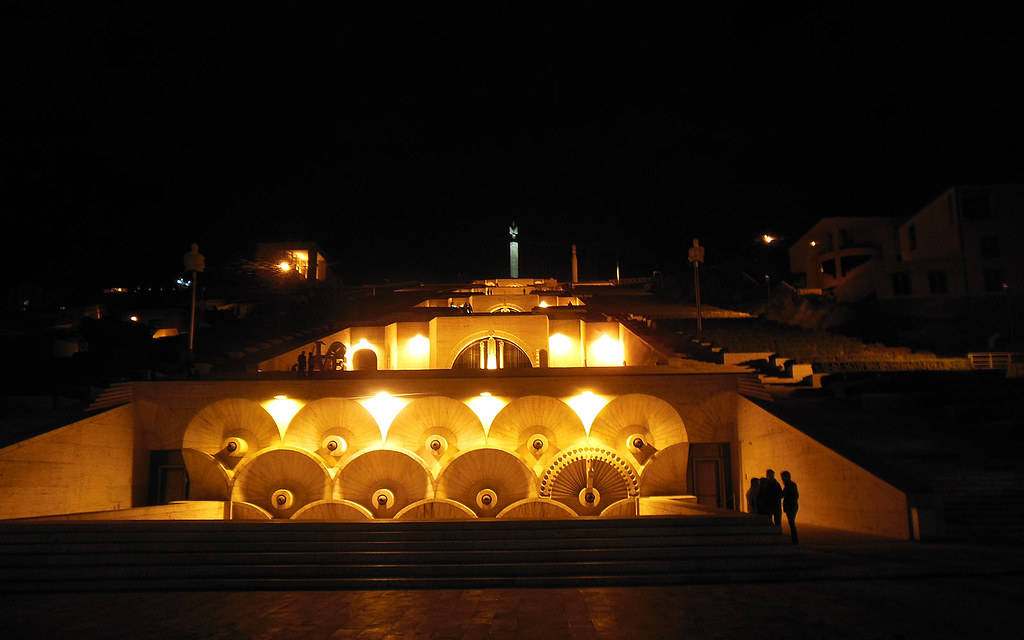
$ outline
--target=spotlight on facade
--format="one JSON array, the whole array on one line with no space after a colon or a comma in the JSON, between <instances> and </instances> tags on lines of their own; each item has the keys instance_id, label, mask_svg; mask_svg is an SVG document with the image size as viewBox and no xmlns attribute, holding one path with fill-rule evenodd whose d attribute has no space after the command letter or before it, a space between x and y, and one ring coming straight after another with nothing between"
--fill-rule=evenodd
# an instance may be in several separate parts
<instances>
[{"instance_id":1,"label":"spotlight on facade","mask_svg":"<svg viewBox=\"0 0 1024 640\"><path fill-rule=\"evenodd\" d=\"M589 363L598 366L623 366L623 350L620 342L606 335L601 335L591 346L591 357Z\"/></svg>"},{"instance_id":2,"label":"spotlight on facade","mask_svg":"<svg viewBox=\"0 0 1024 640\"><path fill-rule=\"evenodd\" d=\"M483 392L477 396L471 398L466 401L467 406L476 414L484 427L485 431L489 431L490 426L497 413L507 405L507 401L493 395L489 392Z\"/></svg>"},{"instance_id":3,"label":"spotlight on facade","mask_svg":"<svg viewBox=\"0 0 1024 640\"><path fill-rule=\"evenodd\" d=\"M275 396L271 399L260 404L274 419L282 436L291 420L294 416L305 403L290 399L286 396Z\"/></svg>"},{"instance_id":4,"label":"spotlight on facade","mask_svg":"<svg viewBox=\"0 0 1024 640\"><path fill-rule=\"evenodd\" d=\"M377 422L381 432L382 438L386 438L387 432L391 423L397 414L404 408L407 403L404 399L392 397L389 393L381 390L376 396L359 401L373 416Z\"/></svg>"},{"instance_id":5,"label":"spotlight on facade","mask_svg":"<svg viewBox=\"0 0 1024 640\"><path fill-rule=\"evenodd\" d=\"M418 334L409 340L407 348L410 354L414 356L420 357L428 355L430 350L430 343L429 339L419 334Z\"/></svg>"},{"instance_id":6,"label":"spotlight on facade","mask_svg":"<svg viewBox=\"0 0 1024 640\"><path fill-rule=\"evenodd\" d=\"M287 262L283 261L278 264L278 268L283 272L285 272L290 271L291 267L291 265Z\"/></svg>"},{"instance_id":7,"label":"spotlight on facade","mask_svg":"<svg viewBox=\"0 0 1024 640\"><path fill-rule=\"evenodd\" d=\"M556 355L563 355L569 352L572 346L572 340L566 335L559 333L554 333L549 338L549 349L551 354Z\"/></svg>"},{"instance_id":8,"label":"spotlight on facade","mask_svg":"<svg viewBox=\"0 0 1024 640\"><path fill-rule=\"evenodd\" d=\"M610 398L596 394L588 390L567 399L566 403L575 411L582 421L587 433L589 434L593 421L604 407L610 400Z\"/></svg>"}]
</instances>

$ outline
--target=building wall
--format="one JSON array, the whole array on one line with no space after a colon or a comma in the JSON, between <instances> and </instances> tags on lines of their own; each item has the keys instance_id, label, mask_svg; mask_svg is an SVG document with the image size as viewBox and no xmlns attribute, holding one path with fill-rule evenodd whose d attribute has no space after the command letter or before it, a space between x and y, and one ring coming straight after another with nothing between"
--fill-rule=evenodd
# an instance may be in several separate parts
<instances>
[{"instance_id":1,"label":"building wall","mask_svg":"<svg viewBox=\"0 0 1024 640\"><path fill-rule=\"evenodd\" d=\"M909 539L908 506L906 494L838 454L747 399L737 396L736 426L739 454L738 491L745 493L752 477L762 477L768 467L775 470L777 480L783 470L789 470L800 491L797 525L802 522L829 527L901 539Z\"/></svg>"},{"instance_id":2,"label":"building wall","mask_svg":"<svg viewBox=\"0 0 1024 640\"><path fill-rule=\"evenodd\" d=\"M461 351L474 341L491 336L511 340L523 349L531 360L533 367L540 365L536 357L540 349L548 349L548 318L544 315L506 314L502 313L485 316L460 316L438 317L430 320L431 348L430 363L431 368L446 369L450 368Z\"/></svg>"},{"instance_id":3,"label":"building wall","mask_svg":"<svg viewBox=\"0 0 1024 640\"><path fill-rule=\"evenodd\" d=\"M133 481L136 444L134 430L136 420L133 405L125 405L13 445L0 449L0 486L4 489L5 499L0 502L0 519L17 518L91 511L126 509L133 506ZM171 448L180 448L180 443Z\"/></svg>"}]
</instances>

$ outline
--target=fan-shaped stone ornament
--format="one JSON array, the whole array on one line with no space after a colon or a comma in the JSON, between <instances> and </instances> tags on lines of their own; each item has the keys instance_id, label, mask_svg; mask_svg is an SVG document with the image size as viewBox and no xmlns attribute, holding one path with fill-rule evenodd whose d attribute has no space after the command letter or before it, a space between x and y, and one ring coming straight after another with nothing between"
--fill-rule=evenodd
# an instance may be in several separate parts
<instances>
[{"instance_id":1,"label":"fan-shaped stone ornament","mask_svg":"<svg viewBox=\"0 0 1024 640\"><path fill-rule=\"evenodd\" d=\"M614 451L592 447L581 447L564 452L556 458L541 480L540 497L549 497L564 504L581 516L595 516L612 503L638 493L638 477L628 462Z\"/></svg>"},{"instance_id":2,"label":"fan-shaped stone ornament","mask_svg":"<svg viewBox=\"0 0 1024 640\"><path fill-rule=\"evenodd\" d=\"M404 452L388 449L378 449L364 452L350 459L340 470L335 479L340 497L363 506L377 518L392 518L405 507L413 503L433 496L433 487L430 475L422 461Z\"/></svg>"},{"instance_id":3,"label":"fan-shaped stone ornament","mask_svg":"<svg viewBox=\"0 0 1024 640\"><path fill-rule=\"evenodd\" d=\"M314 452L320 455L329 466L338 465L355 453L381 443L381 435L377 422L369 411L358 402L342 398L323 398L306 404L292 419L284 436L284 441L286 445Z\"/></svg>"},{"instance_id":4,"label":"fan-shaped stone ornament","mask_svg":"<svg viewBox=\"0 0 1024 640\"><path fill-rule=\"evenodd\" d=\"M590 432L591 445L607 447L615 450L630 451L638 462L642 464L656 451L688 440L684 423L674 408L664 400L647 394L627 394L614 399L604 407L594 420Z\"/></svg>"},{"instance_id":5,"label":"fan-shaped stone ornament","mask_svg":"<svg viewBox=\"0 0 1024 640\"><path fill-rule=\"evenodd\" d=\"M455 501L444 499L426 499L408 505L395 515L395 519L408 520L447 520L474 519L478 516L467 507Z\"/></svg>"},{"instance_id":6,"label":"fan-shaped stone ornament","mask_svg":"<svg viewBox=\"0 0 1024 640\"><path fill-rule=\"evenodd\" d=\"M329 471L315 455L308 452L294 449L272 449L260 453L246 462L236 473L232 490L232 500L251 503L265 510L275 518L288 518L301 508L310 503L331 498L331 481Z\"/></svg>"},{"instance_id":7,"label":"fan-shaped stone ornament","mask_svg":"<svg viewBox=\"0 0 1024 640\"><path fill-rule=\"evenodd\" d=\"M508 506L499 513L497 517L504 519L541 520L560 519L570 519L578 517L576 512L560 502L545 498L528 498L516 502Z\"/></svg>"},{"instance_id":8,"label":"fan-shaped stone ornament","mask_svg":"<svg viewBox=\"0 0 1024 640\"><path fill-rule=\"evenodd\" d=\"M230 483L226 469L218 460L209 454L195 449L183 449L182 454L188 474L189 490L189 500L214 500L223 501L229 499L230 492L229 487Z\"/></svg>"},{"instance_id":9,"label":"fan-shaped stone ornament","mask_svg":"<svg viewBox=\"0 0 1024 640\"><path fill-rule=\"evenodd\" d=\"M321 500L306 505L296 511L291 517L294 520L343 521L359 521L372 519L373 515L365 507L349 501Z\"/></svg>"},{"instance_id":10,"label":"fan-shaped stone ornament","mask_svg":"<svg viewBox=\"0 0 1024 640\"><path fill-rule=\"evenodd\" d=\"M686 493L686 473L689 455L689 443L684 442L668 447L657 452L644 468L640 480L640 496L658 496L681 495Z\"/></svg>"},{"instance_id":11,"label":"fan-shaped stone ornament","mask_svg":"<svg viewBox=\"0 0 1024 640\"><path fill-rule=\"evenodd\" d=\"M391 446L413 452L424 460L435 474L451 459L460 452L484 446L486 438L483 426L476 414L463 403L448 397L432 396L413 400L397 414L388 429L386 443ZM434 448L435 440L440 446Z\"/></svg>"},{"instance_id":12,"label":"fan-shaped stone ornament","mask_svg":"<svg viewBox=\"0 0 1024 640\"><path fill-rule=\"evenodd\" d=\"M580 418L573 409L557 398L534 395L522 397L511 402L497 414L491 424L488 434L488 446L516 452L529 466L539 465L544 468L551 457L566 448L586 444L587 433Z\"/></svg>"},{"instance_id":13,"label":"fan-shaped stone ornament","mask_svg":"<svg viewBox=\"0 0 1024 640\"><path fill-rule=\"evenodd\" d=\"M494 517L506 506L523 499L537 495L536 478L532 471L516 456L500 449L486 448L465 452L451 460L438 477L437 498L454 500L467 507L480 517Z\"/></svg>"},{"instance_id":14,"label":"fan-shaped stone ornament","mask_svg":"<svg viewBox=\"0 0 1024 640\"><path fill-rule=\"evenodd\" d=\"M280 443L280 434L275 420L260 404L248 399L229 398L215 402L201 409L187 425L183 439L183 449L194 449L213 456L232 469L240 460L266 448Z\"/></svg>"},{"instance_id":15,"label":"fan-shaped stone ornament","mask_svg":"<svg viewBox=\"0 0 1024 640\"><path fill-rule=\"evenodd\" d=\"M627 497L608 505L605 509L601 511L600 516L604 518L635 518L638 514L638 505L636 497Z\"/></svg>"},{"instance_id":16,"label":"fan-shaped stone ornament","mask_svg":"<svg viewBox=\"0 0 1024 640\"><path fill-rule=\"evenodd\" d=\"M231 505L231 520L270 520L274 517L270 513L258 506L250 503L242 502L233 502Z\"/></svg>"}]
</instances>

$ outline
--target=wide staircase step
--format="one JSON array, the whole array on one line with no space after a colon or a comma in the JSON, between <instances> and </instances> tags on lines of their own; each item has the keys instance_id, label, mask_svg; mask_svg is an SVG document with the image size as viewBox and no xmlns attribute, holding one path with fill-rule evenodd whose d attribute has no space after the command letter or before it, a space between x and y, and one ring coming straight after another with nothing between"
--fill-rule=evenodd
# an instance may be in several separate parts
<instances>
[{"instance_id":1,"label":"wide staircase step","mask_svg":"<svg viewBox=\"0 0 1024 640\"><path fill-rule=\"evenodd\" d=\"M821 559L795 546L760 519L743 516L711 517L645 517L630 519L584 519L560 521L518 521L484 520L433 522L374 521L368 522L81 521L0 523L0 590L9 592L123 590L474 588L506 586L556 586L665 584L775 580L821 570Z\"/></svg>"}]
</instances>

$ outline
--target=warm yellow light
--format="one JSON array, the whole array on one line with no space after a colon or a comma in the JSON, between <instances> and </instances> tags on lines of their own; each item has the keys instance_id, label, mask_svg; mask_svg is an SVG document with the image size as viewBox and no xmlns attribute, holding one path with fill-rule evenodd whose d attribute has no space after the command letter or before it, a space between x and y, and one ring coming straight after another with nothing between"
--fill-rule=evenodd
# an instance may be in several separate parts
<instances>
[{"instance_id":1,"label":"warm yellow light","mask_svg":"<svg viewBox=\"0 0 1024 640\"><path fill-rule=\"evenodd\" d=\"M382 437L385 438L390 425L397 414L404 408L408 401L401 398L395 398L386 392L382 391L373 397L360 400L360 402L373 416L378 424Z\"/></svg>"},{"instance_id":2,"label":"warm yellow light","mask_svg":"<svg viewBox=\"0 0 1024 640\"><path fill-rule=\"evenodd\" d=\"M410 339L408 343L407 348L410 354L416 356L424 356L429 354L430 347L430 343L429 339L419 334Z\"/></svg>"},{"instance_id":3,"label":"warm yellow light","mask_svg":"<svg viewBox=\"0 0 1024 640\"><path fill-rule=\"evenodd\" d=\"M139 320L138 316L136 315L132 315L129 319L133 322L138 322Z\"/></svg>"},{"instance_id":4,"label":"warm yellow light","mask_svg":"<svg viewBox=\"0 0 1024 640\"><path fill-rule=\"evenodd\" d=\"M766 244L770 244L774 242L777 238L768 234L763 234L762 239Z\"/></svg>"},{"instance_id":5,"label":"warm yellow light","mask_svg":"<svg viewBox=\"0 0 1024 640\"><path fill-rule=\"evenodd\" d=\"M559 333L550 335L549 340L549 349L552 355L562 355L568 352L572 346L572 341L569 337Z\"/></svg>"},{"instance_id":6,"label":"warm yellow light","mask_svg":"<svg viewBox=\"0 0 1024 640\"><path fill-rule=\"evenodd\" d=\"M541 303L540 301L539 307L543 308L547 308L549 305L546 301L542 301Z\"/></svg>"},{"instance_id":7,"label":"warm yellow light","mask_svg":"<svg viewBox=\"0 0 1024 640\"><path fill-rule=\"evenodd\" d=\"M287 262L283 261L278 264L279 269L282 271L288 271L291 269L291 265Z\"/></svg>"},{"instance_id":8,"label":"warm yellow light","mask_svg":"<svg viewBox=\"0 0 1024 640\"><path fill-rule=\"evenodd\" d=\"M609 397L598 395L590 391L585 391L580 394L567 399L566 403L575 411L582 421L588 435L592 425L593 421L603 408L610 401Z\"/></svg>"},{"instance_id":9,"label":"warm yellow light","mask_svg":"<svg viewBox=\"0 0 1024 640\"><path fill-rule=\"evenodd\" d=\"M485 432L489 432L490 425L497 413L501 411L508 402L498 397L492 396L489 392L485 392L466 401L467 406L476 414L485 428Z\"/></svg>"},{"instance_id":10,"label":"warm yellow light","mask_svg":"<svg viewBox=\"0 0 1024 640\"><path fill-rule=\"evenodd\" d=\"M497 369L497 363L496 354L493 350L489 349L487 354L486 369Z\"/></svg>"},{"instance_id":11,"label":"warm yellow light","mask_svg":"<svg viewBox=\"0 0 1024 640\"><path fill-rule=\"evenodd\" d=\"M815 247L817 243L815 243L817 242L812 240L812 241L809 243L811 247Z\"/></svg>"},{"instance_id":12,"label":"warm yellow light","mask_svg":"<svg viewBox=\"0 0 1024 640\"><path fill-rule=\"evenodd\" d=\"M591 344L591 356L587 364L595 366L621 366L623 363L623 350L621 344L617 341L606 335L601 335L598 339Z\"/></svg>"},{"instance_id":13,"label":"warm yellow light","mask_svg":"<svg viewBox=\"0 0 1024 640\"><path fill-rule=\"evenodd\" d=\"M274 419L276 423L280 434L283 436L292 418L302 407L304 403L292 399L288 399L287 396L279 395L272 399L261 403L264 408Z\"/></svg>"}]
</instances>

